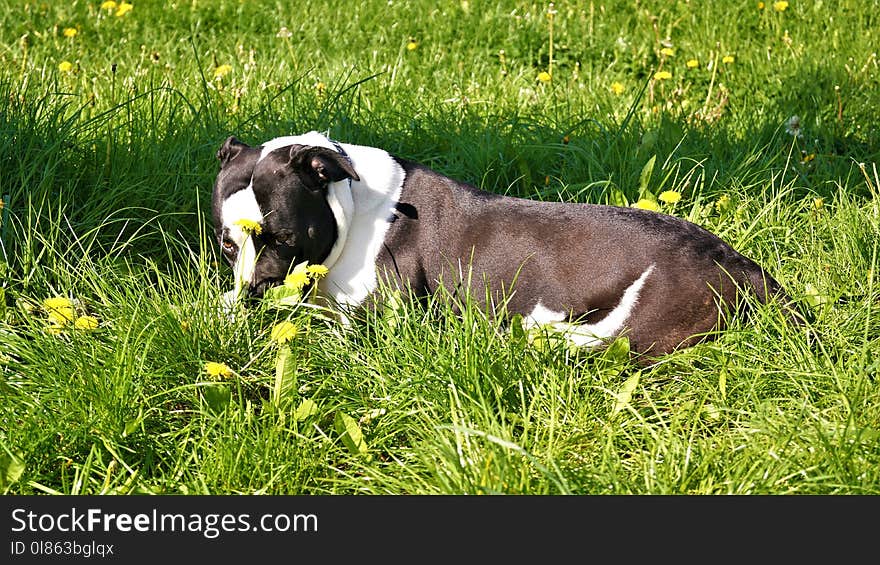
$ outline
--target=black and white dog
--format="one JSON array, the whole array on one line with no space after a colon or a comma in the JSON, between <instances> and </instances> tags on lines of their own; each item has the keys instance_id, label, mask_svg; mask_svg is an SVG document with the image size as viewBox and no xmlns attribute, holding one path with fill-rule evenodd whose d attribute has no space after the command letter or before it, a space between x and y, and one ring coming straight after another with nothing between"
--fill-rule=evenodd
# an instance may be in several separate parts
<instances>
[{"instance_id":1,"label":"black and white dog","mask_svg":"<svg viewBox=\"0 0 880 565\"><path fill-rule=\"evenodd\" d=\"M507 312L521 314L527 326L550 324L577 345L598 346L621 334L628 335L632 351L656 356L699 342L723 325L723 311L736 309L747 291L764 303L775 297L788 307L790 301L776 281L759 266L708 231L676 217L638 209L599 205L541 202L488 193L376 148L338 143L315 131L298 136L280 137L253 148L230 136L217 153L221 165L213 190L213 215L216 237L235 274L235 297L245 293L259 298L267 288L281 283L293 265L305 261L324 264L330 271L319 283L319 291L340 305L358 307L371 299L382 278L422 297L432 294L442 283L448 288L469 283L475 297L498 299L507 298ZM240 220L259 223L259 233L242 229Z\"/></svg>"}]
</instances>

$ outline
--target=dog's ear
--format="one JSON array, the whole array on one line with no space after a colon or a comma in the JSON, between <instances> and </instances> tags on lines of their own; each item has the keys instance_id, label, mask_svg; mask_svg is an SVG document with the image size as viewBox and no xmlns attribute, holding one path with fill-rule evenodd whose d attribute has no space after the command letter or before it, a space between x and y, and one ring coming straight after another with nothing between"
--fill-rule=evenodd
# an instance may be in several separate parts
<instances>
[{"instance_id":1,"label":"dog's ear","mask_svg":"<svg viewBox=\"0 0 880 565\"><path fill-rule=\"evenodd\" d=\"M301 146L293 145L290 150L290 157L291 163L299 163L303 166L311 169L322 184L343 180L349 178L355 181L361 180L352 164L346 157L335 151L321 147L311 147L304 151Z\"/></svg>"},{"instance_id":2,"label":"dog's ear","mask_svg":"<svg viewBox=\"0 0 880 565\"><path fill-rule=\"evenodd\" d=\"M223 168L228 162L234 158L244 149L250 147L238 140L233 136L229 136L225 141L219 150L217 151L216 156L220 161L221 168Z\"/></svg>"}]
</instances>

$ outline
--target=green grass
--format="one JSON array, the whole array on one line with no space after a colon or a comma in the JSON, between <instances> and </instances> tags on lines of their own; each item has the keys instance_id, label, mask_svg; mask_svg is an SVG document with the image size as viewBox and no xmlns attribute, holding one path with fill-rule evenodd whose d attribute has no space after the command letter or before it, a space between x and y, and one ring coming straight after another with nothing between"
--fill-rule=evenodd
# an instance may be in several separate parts
<instances>
[{"instance_id":1,"label":"green grass","mask_svg":"<svg viewBox=\"0 0 880 565\"><path fill-rule=\"evenodd\" d=\"M880 145L876 2L791 2L783 12L756 3L558 2L551 21L547 2L306 2L303 6L246 0L139 1L120 18L96 1L36 2L0 0L0 242L0 491L8 493L439 493L618 494L622 493L879 494L880 490L880 330L877 281L880 220ZM767 267L811 316L806 328L790 327L775 307L756 307L753 320L736 320L719 340L670 355L651 368L635 364L617 349L589 352L507 331L463 297L462 316L451 315L454 299L438 296L427 309L411 304L359 317L346 329L306 308L279 310L262 305L231 321L220 309L219 295L231 287L231 272L219 263L208 214L218 148L229 134L251 143L315 128L347 142L375 145L491 191L547 200L628 204L674 189L684 197L662 210L700 223ZM75 299L76 314L96 317L97 329L52 331L43 301L56 295ZM269 338L273 324L288 317L299 325L299 335L282 347ZM208 361L226 364L233 374L218 381L204 371ZM801 137L787 133L786 122L800 116ZM278 357L288 347L290 363L278 369Z\"/></svg>"}]
</instances>

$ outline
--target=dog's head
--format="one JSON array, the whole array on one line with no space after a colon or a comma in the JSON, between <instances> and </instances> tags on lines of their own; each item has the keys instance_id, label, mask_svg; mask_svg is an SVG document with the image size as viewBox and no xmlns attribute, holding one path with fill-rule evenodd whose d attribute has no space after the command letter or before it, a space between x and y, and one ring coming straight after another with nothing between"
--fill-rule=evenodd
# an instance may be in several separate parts
<instances>
[{"instance_id":1,"label":"dog's head","mask_svg":"<svg viewBox=\"0 0 880 565\"><path fill-rule=\"evenodd\" d=\"M337 222L328 200L329 184L349 179L360 180L353 167L345 156L332 149L313 145L268 143L263 146L251 147L230 136L216 154L221 167L213 188L212 209L215 234L223 255L234 271L236 294L245 289L250 296L261 297L267 288L281 283L293 265L301 262L320 263L326 259L337 238Z\"/></svg>"}]
</instances>

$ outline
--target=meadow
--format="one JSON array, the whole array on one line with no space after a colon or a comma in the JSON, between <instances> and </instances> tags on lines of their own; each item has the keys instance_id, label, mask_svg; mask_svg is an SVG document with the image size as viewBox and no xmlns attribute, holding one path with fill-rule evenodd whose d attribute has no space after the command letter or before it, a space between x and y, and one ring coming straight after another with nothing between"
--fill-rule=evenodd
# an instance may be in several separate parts
<instances>
[{"instance_id":1,"label":"meadow","mask_svg":"<svg viewBox=\"0 0 880 565\"><path fill-rule=\"evenodd\" d=\"M14 494L240 493L293 494L876 494L880 492L880 294L877 281L880 220L880 74L877 0L828 2L498 1L366 1L138 0L132 2L0 0L0 492ZM623 339L600 351L579 351L550 336L508 331L464 297L437 296L427 308L391 298L385 310L361 315L347 328L308 304L260 304L231 319L222 312L220 298L233 282L213 239L209 193L219 165L214 154L229 134L251 144L313 129L342 141L377 146L489 191L539 199L649 207L699 223L763 265L785 288L809 318L804 327L791 327L777 307L756 305L751 319L737 319L719 339L669 355L650 367L632 362ZM458 300L464 314L447 315Z\"/></svg>"}]
</instances>

